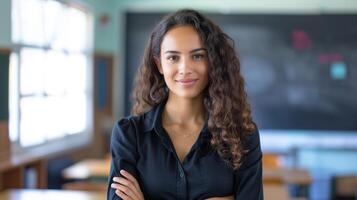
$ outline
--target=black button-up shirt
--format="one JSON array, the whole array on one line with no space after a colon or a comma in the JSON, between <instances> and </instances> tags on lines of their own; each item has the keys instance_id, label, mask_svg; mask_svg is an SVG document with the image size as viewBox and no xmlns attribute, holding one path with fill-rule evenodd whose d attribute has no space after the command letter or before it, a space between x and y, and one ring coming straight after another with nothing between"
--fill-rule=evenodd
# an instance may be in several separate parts
<instances>
[{"instance_id":1,"label":"black button-up shirt","mask_svg":"<svg viewBox=\"0 0 357 200\"><path fill-rule=\"evenodd\" d=\"M122 199L115 194L115 190L109 187L114 176L121 176L119 172L122 169L126 170L136 178L144 195L145 199L153 199L157 200L162 199L168 200L173 199L185 200L204 199L212 197L227 196L234 195L235 199L244 200L263 200L262 179L262 155L258 130L247 138L243 143L243 148L250 151L242 157L242 165L238 170L234 170L226 165L216 152L210 147L209 142L211 135L207 128L207 122L201 131L198 138L181 164L169 136L162 126L162 121L161 116L164 105L161 104L150 111L140 116L130 116L119 121L114 127L111 140L111 148L112 160L110 172L107 199Z\"/></svg>"}]
</instances>

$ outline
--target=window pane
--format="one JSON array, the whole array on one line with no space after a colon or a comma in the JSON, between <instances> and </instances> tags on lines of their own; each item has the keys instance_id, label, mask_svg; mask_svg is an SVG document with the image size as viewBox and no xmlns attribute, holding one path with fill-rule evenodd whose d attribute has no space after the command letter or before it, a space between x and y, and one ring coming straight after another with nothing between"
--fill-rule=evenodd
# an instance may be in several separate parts
<instances>
[{"instance_id":1,"label":"window pane","mask_svg":"<svg viewBox=\"0 0 357 200\"><path fill-rule=\"evenodd\" d=\"M86 41L87 37L86 36L88 35L86 27L87 27L87 23L86 14L80 10L73 8L69 8L67 14L67 20L68 25L66 34L68 35L68 39L67 48L73 50L84 50Z\"/></svg>"},{"instance_id":2,"label":"window pane","mask_svg":"<svg viewBox=\"0 0 357 200\"><path fill-rule=\"evenodd\" d=\"M37 45L44 45L45 41L44 29L43 22L44 22L43 17L43 2L45 1L37 0L20 0L20 11L19 9L21 27L20 32L21 30L21 38L23 43Z\"/></svg>"},{"instance_id":3,"label":"window pane","mask_svg":"<svg viewBox=\"0 0 357 200\"><path fill-rule=\"evenodd\" d=\"M66 55L64 53L56 51L49 51L47 55L47 60L46 64L44 68L44 87L46 92L50 95L60 95L64 93L65 93L66 84L68 81L68 75L72 73L72 72L68 70L69 68L67 62L68 64L68 59Z\"/></svg>"},{"instance_id":4,"label":"window pane","mask_svg":"<svg viewBox=\"0 0 357 200\"><path fill-rule=\"evenodd\" d=\"M72 134L82 132L84 131L86 126L87 106L87 102L86 95L83 93L79 93L79 94L68 96L64 99L64 106L63 110L66 110L65 117L64 116L65 121L66 131L67 133Z\"/></svg>"},{"instance_id":5,"label":"window pane","mask_svg":"<svg viewBox=\"0 0 357 200\"><path fill-rule=\"evenodd\" d=\"M53 35L56 35L51 42L51 47L58 49L65 49L73 51L81 51L86 48L87 36L88 35L87 28L87 17L85 13L77 9L73 8L67 7L60 17L57 22L57 27L61 27L54 30L57 32Z\"/></svg>"},{"instance_id":6,"label":"window pane","mask_svg":"<svg viewBox=\"0 0 357 200\"><path fill-rule=\"evenodd\" d=\"M20 101L21 116L20 123L20 142L22 146L29 146L39 144L45 141L46 130L45 125L46 127L46 120L47 116L45 116L45 110L43 105L46 103L42 97L30 97L26 98L22 98Z\"/></svg>"},{"instance_id":7,"label":"window pane","mask_svg":"<svg viewBox=\"0 0 357 200\"><path fill-rule=\"evenodd\" d=\"M65 136L65 128L64 123L68 113L65 113L64 104L63 98L57 97L49 97L44 99L43 112L43 113L45 117L43 124L46 135L45 136L47 140L51 139L58 138Z\"/></svg>"},{"instance_id":8,"label":"window pane","mask_svg":"<svg viewBox=\"0 0 357 200\"><path fill-rule=\"evenodd\" d=\"M45 6L44 13L45 17L44 18L45 31L46 37L46 41L50 43L53 41L57 40L59 32L61 31L58 31L65 28L60 24L62 17L63 19L64 12L64 8L60 2L51 0L47 0L49 1L45 1L44 6Z\"/></svg>"},{"instance_id":9,"label":"window pane","mask_svg":"<svg viewBox=\"0 0 357 200\"><path fill-rule=\"evenodd\" d=\"M45 62L45 53L44 51L39 49L23 48L21 51L20 55L21 59L20 74L20 81L21 79L20 87L20 91L23 95L36 93L38 94L43 92L43 65Z\"/></svg>"},{"instance_id":10,"label":"window pane","mask_svg":"<svg viewBox=\"0 0 357 200\"><path fill-rule=\"evenodd\" d=\"M86 56L82 54L73 54L68 57L68 71L71 73L67 73L66 83L66 87L67 91L72 93L83 92L86 90L87 81L86 76L87 78L87 74L86 67L87 67Z\"/></svg>"},{"instance_id":11,"label":"window pane","mask_svg":"<svg viewBox=\"0 0 357 200\"><path fill-rule=\"evenodd\" d=\"M51 48L56 49L65 49L65 46L67 42L67 35L65 35L65 29L67 29L66 24L67 18L66 20L65 13L62 13L60 18L58 19L57 23L57 27L61 27L54 30L56 32L52 34L54 35L54 36L50 42L50 44Z\"/></svg>"},{"instance_id":12,"label":"window pane","mask_svg":"<svg viewBox=\"0 0 357 200\"><path fill-rule=\"evenodd\" d=\"M18 63L19 65L18 58L18 54L14 53L11 53L10 60L10 64L9 85L9 123L10 141L14 142L18 140L19 129L18 128L18 122L19 118L18 114L19 110L18 105L19 98L18 93L19 95L18 86Z\"/></svg>"}]
</instances>

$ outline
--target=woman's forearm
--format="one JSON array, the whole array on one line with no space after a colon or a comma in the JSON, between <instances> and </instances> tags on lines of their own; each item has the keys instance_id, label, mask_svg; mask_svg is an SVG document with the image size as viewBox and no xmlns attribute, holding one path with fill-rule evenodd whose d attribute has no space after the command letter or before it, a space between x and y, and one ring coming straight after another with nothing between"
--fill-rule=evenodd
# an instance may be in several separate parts
<instances>
[{"instance_id":1,"label":"woman's forearm","mask_svg":"<svg viewBox=\"0 0 357 200\"><path fill-rule=\"evenodd\" d=\"M231 196L219 197L212 197L205 200L234 200L234 196L232 194Z\"/></svg>"}]
</instances>

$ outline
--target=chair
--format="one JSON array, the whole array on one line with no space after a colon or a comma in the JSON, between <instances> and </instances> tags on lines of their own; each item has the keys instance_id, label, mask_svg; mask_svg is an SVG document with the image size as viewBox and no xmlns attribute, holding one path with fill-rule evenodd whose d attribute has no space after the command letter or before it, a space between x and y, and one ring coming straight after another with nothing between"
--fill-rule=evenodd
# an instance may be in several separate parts
<instances>
[{"instance_id":1,"label":"chair","mask_svg":"<svg viewBox=\"0 0 357 200\"><path fill-rule=\"evenodd\" d=\"M280 161L280 157L281 157L279 154L265 153L264 152L262 160L263 164L263 168L272 169L276 169L281 167Z\"/></svg>"},{"instance_id":2,"label":"chair","mask_svg":"<svg viewBox=\"0 0 357 200\"><path fill-rule=\"evenodd\" d=\"M332 179L331 199L334 200L356 200L357 198L357 175L345 175L341 176L334 176Z\"/></svg>"}]
</instances>

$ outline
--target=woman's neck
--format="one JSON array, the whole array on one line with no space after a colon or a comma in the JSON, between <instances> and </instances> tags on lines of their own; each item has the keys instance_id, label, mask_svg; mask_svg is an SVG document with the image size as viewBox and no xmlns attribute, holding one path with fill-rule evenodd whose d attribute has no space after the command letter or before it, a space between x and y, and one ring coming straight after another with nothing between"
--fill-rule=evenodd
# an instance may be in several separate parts
<instances>
[{"instance_id":1,"label":"woman's neck","mask_svg":"<svg viewBox=\"0 0 357 200\"><path fill-rule=\"evenodd\" d=\"M194 98L183 98L172 95L169 95L169 97L166 104L163 112L162 115L164 123L169 124L174 124L181 125L195 123L204 123L205 117L204 118L205 112L205 111L203 103L203 97L201 96Z\"/></svg>"}]
</instances>

